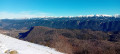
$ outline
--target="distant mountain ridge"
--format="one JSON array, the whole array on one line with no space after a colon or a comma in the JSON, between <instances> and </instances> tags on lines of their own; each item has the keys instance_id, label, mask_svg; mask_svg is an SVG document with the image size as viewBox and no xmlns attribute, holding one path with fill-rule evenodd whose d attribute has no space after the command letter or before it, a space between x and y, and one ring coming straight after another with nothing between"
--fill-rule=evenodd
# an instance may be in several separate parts
<instances>
[{"instance_id":1,"label":"distant mountain ridge","mask_svg":"<svg viewBox=\"0 0 120 54\"><path fill-rule=\"evenodd\" d=\"M39 18L25 19L4 19L0 20L0 28L7 29L29 29L34 26L42 26L54 28L65 29L89 29L99 31L120 31L120 18L110 17L84 17L80 18L76 17L74 18Z\"/></svg>"},{"instance_id":2,"label":"distant mountain ridge","mask_svg":"<svg viewBox=\"0 0 120 54\"><path fill-rule=\"evenodd\" d=\"M42 16L30 17L22 17L21 19L25 19L38 18L77 18L75 17L80 18L87 17L85 18L92 17L109 17L120 18L120 14L111 15L103 14L94 14L96 15L90 14L92 15L85 15L73 16ZM17 19L17 18L13 18L15 17L11 18L6 18L9 19ZM4 19L4 18L3 17L3 19ZM21 18L18 18L19 19Z\"/></svg>"}]
</instances>

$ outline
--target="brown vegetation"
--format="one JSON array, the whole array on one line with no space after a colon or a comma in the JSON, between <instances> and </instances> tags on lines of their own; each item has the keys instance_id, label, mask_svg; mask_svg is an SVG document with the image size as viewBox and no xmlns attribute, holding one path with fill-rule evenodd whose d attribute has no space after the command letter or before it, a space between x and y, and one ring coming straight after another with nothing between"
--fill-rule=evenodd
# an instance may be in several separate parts
<instances>
[{"instance_id":1,"label":"brown vegetation","mask_svg":"<svg viewBox=\"0 0 120 54\"><path fill-rule=\"evenodd\" d=\"M21 39L22 39L35 43L44 45L55 48L56 49L59 51L70 54L120 54L120 32L105 32L99 31L83 30L78 30L62 29L56 29L44 27L37 26L35 27L34 27L29 31L25 33L22 33L19 35Z\"/></svg>"},{"instance_id":2,"label":"brown vegetation","mask_svg":"<svg viewBox=\"0 0 120 54\"><path fill-rule=\"evenodd\" d=\"M8 30L0 29L0 33L3 34L16 38L18 37L19 33L29 31L27 30L14 30L16 29L12 30Z\"/></svg>"}]
</instances>

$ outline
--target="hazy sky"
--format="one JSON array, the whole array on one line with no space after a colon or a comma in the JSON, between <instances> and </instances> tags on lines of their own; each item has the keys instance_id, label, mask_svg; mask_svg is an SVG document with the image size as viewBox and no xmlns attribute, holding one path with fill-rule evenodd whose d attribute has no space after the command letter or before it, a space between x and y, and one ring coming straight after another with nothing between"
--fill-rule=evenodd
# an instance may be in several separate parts
<instances>
[{"instance_id":1,"label":"hazy sky","mask_svg":"<svg viewBox=\"0 0 120 54\"><path fill-rule=\"evenodd\" d=\"M0 0L0 18L4 18L7 17L5 18L14 17L27 17L42 16L77 16L81 15L96 14L108 14L112 15L116 14L120 14L120 0Z\"/></svg>"}]
</instances>

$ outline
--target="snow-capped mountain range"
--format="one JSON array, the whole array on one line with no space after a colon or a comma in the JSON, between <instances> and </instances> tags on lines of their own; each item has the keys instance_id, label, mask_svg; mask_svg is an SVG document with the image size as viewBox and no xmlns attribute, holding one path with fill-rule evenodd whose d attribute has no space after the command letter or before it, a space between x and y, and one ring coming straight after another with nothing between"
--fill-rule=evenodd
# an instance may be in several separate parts
<instances>
[{"instance_id":1,"label":"snow-capped mountain range","mask_svg":"<svg viewBox=\"0 0 120 54\"><path fill-rule=\"evenodd\" d=\"M113 15L101 14L92 15L94 14L90 15L86 15L74 16L67 16L71 18L74 17L120 17L120 15L119 14Z\"/></svg>"},{"instance_id":2,"label":"snow-capped mountain range","mask_svg":"<svg viewBox=\"0 0 120 54\"><path fill-rule=\"evenodd\" d=\"M120 15L118 14L113 15L101 14L92 15L94 14L90 15L85 15L73 16L58 16L60 17L54 16L48 16L36 17L31 17L34 18L69 18L80 17L78 18L85 17L111 17L120 18Z\"/></svg>"},{"instance_id":3,"label":"snow-capped mountain range","mask_svg":"<svg viewBox=\"0 0 120 54\"><path fill-rule=\"evenodd\" d=\"M56 50L45 46L39 45L25 41L24 41L14 38L1 34L0 35L0 54L13 54L11 53L16 54L14 53L19 54L63 54L63 53L56 51Z\"/></svg>"},{"instance_id":4,"label":"snow-capped mountain range","mask_svg":"<svg viewBox=\"0 0 120 54\"><path fill-rule=\"evenodd\" d=\"M79 18L86 17L84 18L93 17L109 17L120 18L120 14L111 15L103 14L94 14L96 15L92 14L90 15L85 15L73 16L41 16L29 17L17 17L19 18L14 17L10 18L12 17L8 18L10 17L6 18L2 18L4 17L0 18L1 19L25 19L38 18L77 18L75 17Z\"/></svg>"}]
</instances>

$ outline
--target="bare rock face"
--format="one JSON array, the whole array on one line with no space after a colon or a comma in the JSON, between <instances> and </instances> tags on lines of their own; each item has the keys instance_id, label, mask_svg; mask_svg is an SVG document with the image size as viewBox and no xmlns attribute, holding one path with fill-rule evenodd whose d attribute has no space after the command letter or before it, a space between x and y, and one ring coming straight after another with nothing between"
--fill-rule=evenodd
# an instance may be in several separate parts
<instances>
[{"instance_id":1,"label":"bare rock face","mask_svg":"<svg viewBox=\"0 0 120 54\"><path fill-rule=\"evenodd\" d=\"M6 50L5 53L8 54L17 54L19 53L15 50L13 50L9 49L11 50Z\"/></svg>"}]
</instances>

